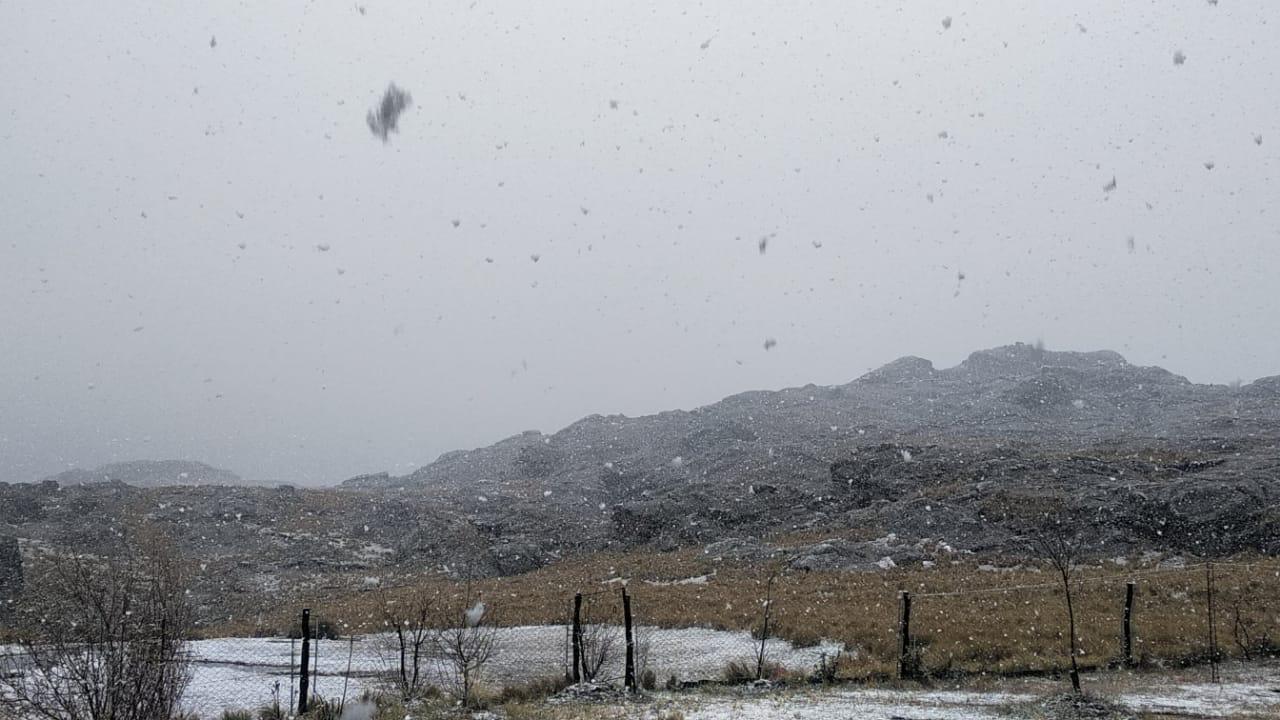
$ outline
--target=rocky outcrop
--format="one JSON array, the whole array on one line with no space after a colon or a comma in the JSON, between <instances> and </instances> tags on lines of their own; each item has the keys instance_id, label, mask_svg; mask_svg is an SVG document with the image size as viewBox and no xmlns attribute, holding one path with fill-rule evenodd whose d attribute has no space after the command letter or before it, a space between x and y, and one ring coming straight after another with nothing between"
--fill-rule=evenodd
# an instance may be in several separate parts
<instances>
[{"instance_id":1,"label":"rocky outcrop","mask_svg":"<svg viewBox=\"0 0 1280 720\"><path fill-rule=\"evenodd\" d=\"M14 606L22 591L24 582L23 565L19 543L15 537L0 535L0 627L8 626L12 621L15 610Z\"/></svg>"}]
</instances>

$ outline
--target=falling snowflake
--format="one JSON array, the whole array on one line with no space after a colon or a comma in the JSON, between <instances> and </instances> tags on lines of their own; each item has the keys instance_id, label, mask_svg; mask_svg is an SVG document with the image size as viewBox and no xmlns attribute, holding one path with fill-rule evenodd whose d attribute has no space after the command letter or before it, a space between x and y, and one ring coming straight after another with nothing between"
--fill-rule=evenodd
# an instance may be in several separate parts
<instances>
[{"instance_id":1,"label":"falling snowflake","mask_svg":"<svg viewBox=\"0 0 1280 720\"><path fill-rule=\"evenodd\" d=\"M1180 66L1184 64L1186 60L1186 56L1184 52L1179 49L1174 52L1173 57L1173 62L1175 66Z\"/></svg>"},{"instance_id":2,"label":"falling snowflake","mask_svg":"<svg viewBox=\"0 0 1280 720\"><path fill-rule=\"evenodd\" d=\"M530 259L535 263L539 262L541 256L537 253L534 253L530 255Z\"/></svg>"},{"instance_id":3,"label":"falling snowflake","mask_svg":"<svg viewBox=\"0 0 1280 720\"><path fill-rule=\"evenodd\" d=\"M1212 161L1207 161L1203 163L1203 164L1206 169L1212 171L1215 167L1215 163Z\"/></svg>"},{"instance_id":4,"label":"falling snowflake","mask_svg":"<svg viewBox=\"0 0 1280 720\"><path fill-rule=\"evenodd\" d=\"M1263 141L1263 137L1260 133L1254 136L1254 141L1256 145L1261 146Z\"/></svg>"},{"instance_id":5,"label":"falling snowflake","mask_svg":"<svg viewBox=\"0 0 1280 720\"><path fill-rule=\"evenodd\" d=\"M316 249L321 252L328 252L332 247L327 243L320 243L316 245Z\"/></svg>"},{"instance_id":6,"label":"falling snowflake","mask_svg":"<svg viewBox=\"0 0 1280 720\"><path fill-rule=\"evenodd\" d=\"M1117 181L1114 175L1110 182L1103 186L1104 192L1110 192L1114 191L1117 187Z\"/></svg>"},{"instance_id":7,"label":"falling snowflake","mask_svg":"<svg viewBox=\"0 0 1280 720\"><path fill-rule=\"evenodd\" d=\"M700 50L704 50L708 49L713 39L714 38L708 38L700 44Z\"/></svg>"},{"instance_id":8,"label":"falling snowflake","mask_svg":"<svg viewBox=\"0 0 1280 720\"><path fill-rule=\"evenodd\" d=\"M209 43L210 48L216 48L217 44L216 36L211 36Z\"/></svg>"},{"instance_id":9,"label":"falling snowflake","mask_svg":"<svg viewBox=\"0 0 1280 720\"><path fill-rule=\"evenodd\" d=\"M391 82L386 90L378 107L368 112L366 120L372 133L382 139L384 143L388 141L389 132L398 132L398 120L401 114L412 105L412 97Z\"/></svg>"},{"instance_id":10,"label":"falling snowflake","mask_svg":"<svg viewBox=\"0 0 1280 720\"><path fill-rule=\"evenodd\" d=\"M764 348L767 352L777 345L777 341L773 338L767 338L764 343Z\"/></svg>"},{"instance_id":11,"label":"falling snowflake","mask_svg":"<svg viewBox=\"0 0 1280 720\"><path fill-rule=\"evenodd\" d=\"M947 16L942 19L942 25L944 29L949 29L952 24L952 18L949 16Z\"/></svg>"}]
</instances>

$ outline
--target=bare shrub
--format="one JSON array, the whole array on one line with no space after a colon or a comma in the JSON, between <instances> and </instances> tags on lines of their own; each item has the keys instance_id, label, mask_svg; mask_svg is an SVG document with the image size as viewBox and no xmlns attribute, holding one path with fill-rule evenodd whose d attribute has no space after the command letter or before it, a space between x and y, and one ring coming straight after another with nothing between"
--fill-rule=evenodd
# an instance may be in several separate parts
<instances>
[{"instance_id":1,"label":"bare shrub","mask_svg":"<svg viewBox=\"0 0 1280 720\"><path fill-rule=\"evenodd\" d=\"M653 642L653 628L646 626L636 626L633 631L635 670L636 676L642 688L648 690L653 690L656 685L656 675L651 665Z\"/></svg>"},{"instance_id":2,"label":"bare shrub","mask_svg":"<svg viewBox=\"0 0 1280 720\"><path fill-rule=\"evenodd\" d=\"M29 578L19 609L17 652L0 658L0 702L21 717L37 717L49 720L153 720L178 716L180 698L190 676L185 644L193 624L183 574L168 545L151 537L127 547L117 558L101 559L79 556L49 556Z\"/></svg>"},{"instance_id":3,"label":"bare shrub","mask_svg":"<svg viewBox=\"0 0 1280 720\"><path fill-rule=\"evenodd\" d=\"M435 615L436 601L434 596L419 594L403 602L383 598L383 625L390 630L380 650L386 673L399 697L406 701L419 697L430 687L423 672L423 666L438 646L439 641Z\"/></svg>"},{"instance_id":4,"label":"bare shrub","mask_svg":"<svg viewBox=\"0 0 1280 720\"><path fill-rule=\"evenodd\" d=\"M621 629L616 625L604 623L591 623L582 625L580 638L582 675L584 681L591 682L599 678L607 663L614 658L620 646Z\"/></svg>"},{"instance_id":5,"label":"bare shrub","mask_svg":"<svg viewBox=\"0 0 1280 720\"><path fill-rule=\"evenodd\" d=\"M451 614L457 625L441 630L437 637L438 650L444 662L444 690L466 707L474 706L477 701L476 689L484 668L498 653L497 633L492 611L479 598L474 597L468 584L463 605Z\"/></svg>"}]
</instances>

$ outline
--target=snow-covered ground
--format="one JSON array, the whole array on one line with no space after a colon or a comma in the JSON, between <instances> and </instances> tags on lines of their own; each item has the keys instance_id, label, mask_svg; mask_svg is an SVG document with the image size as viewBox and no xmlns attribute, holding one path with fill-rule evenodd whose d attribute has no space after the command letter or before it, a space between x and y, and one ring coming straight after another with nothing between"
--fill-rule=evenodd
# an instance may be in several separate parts
<instances>
[{"instance_id":1,"label":"snow-covered ground","mask_svg":"<svg viewBox=\"0 0 1280 720\"><path fill-rule=\"evenodd\" d=\"M924 691L873 689L810 690L759 694L743 693L681 697L674 699L687 720L760 720L782 718L789 720L831 720L837 718L856 718L860 720L900 720L904 718L928 718L932 720L1006 720L1024 716L1047 695L1068 689L1065 684L1041 680L1022 681L1010 680L997 684L998 691ZM1117 673L1084 677L1086 690L1100 694L1136 712L1183 718L1234 718L1256 720L1280 718L1280 663L1246 665L1236 664L1225 666L1222 683L1209 683L1207 668L1175 673Z\"/></svg>"},{"instance_id":2,"label":"snow-covered ground","mask_svg":"<svg viewBox=\"0 0 1280 720\"><path fill-rule=\"evenodd\" d=\"M186 708L208 718L227 708L254 708L271 702L276 691L282 704L290 703L290 688L296 689L299 642L276 638L224 638L192 642L193 676L184 700ZM681 681L718 678L729 662L750 660L757 646L748 633L695 628L675 629L640 627L636 632L640 669L651 668L661 683L674 674ZM313 662L317 672L311 686L313 693L329 698L358 696L365 688L380 682L377 677L395 664L390 635L372 635L359 638L313 642ZM567 664L568 640L565 626L525 626L498 629L498 653L486 669L486 680L493 685L518 684L542 678L563 676ZM841 647L830 643L798 650L783 640L769 640L767 659L794 670L812 670L822 655L833 656ZM622 637L619 629L613 659L605 664L602 678L622 677ZM432 682L444 675L444 666L434 659L423 667Z\"/></svg>"}]
</instances>

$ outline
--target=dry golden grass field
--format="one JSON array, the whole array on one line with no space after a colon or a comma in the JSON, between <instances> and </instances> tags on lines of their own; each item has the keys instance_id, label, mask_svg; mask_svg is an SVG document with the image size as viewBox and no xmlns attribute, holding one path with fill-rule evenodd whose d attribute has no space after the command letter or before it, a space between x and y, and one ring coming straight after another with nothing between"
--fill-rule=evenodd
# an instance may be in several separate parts
<instances>
[{"instance_id":1,"label":"dry golden grass field","mask_svg":"<svg viewBox=\"0 0 1280 720\"><path fill-rule=\"evenodd\" d=\"M840 675L851 680L891 676L896 669L899 591L913 593L912 635L924 672L934 675L985 673L1012 674L1054 671L1066 666L1067 618L1060 578L1048 566L1034 563L1001 568L963 560L870 572L778 572L773 589L772 633L799 645L813 645L823 637L844 643L852 652L840 658ZM638 625L758 630L769 576L777 569L766 564L736 564L706 557L696 548L667 553L600 554L565 561L526 574L465 583L429 576L402 578L396 586L362 591L354 581L328 590L274 598L268 606L204 629L206 636L280 633L293 626L303 605L344 633L379 631L386 608L402 606L413 598L434 597L440 622L448 622L463 609L467 593L484 600L502 625L563 624L569 620L574 592L593 593L588 604L593 621L621 623L620 589L625 579ZM1183 568L1108 561L1078 567L1072 582L1082 667L1101 667L1121 660L1121 620L1127 580L1137 583L1132 621L1134 660L1143 665L1179 665L1208 659L1208 599L1205 566L1190 562ZM1215 625L1221 657L1245 658L1275 653L1280 644L1280 558L1244 557L1215 564Z\"/></svg>"}]
</instances>

